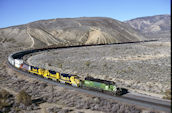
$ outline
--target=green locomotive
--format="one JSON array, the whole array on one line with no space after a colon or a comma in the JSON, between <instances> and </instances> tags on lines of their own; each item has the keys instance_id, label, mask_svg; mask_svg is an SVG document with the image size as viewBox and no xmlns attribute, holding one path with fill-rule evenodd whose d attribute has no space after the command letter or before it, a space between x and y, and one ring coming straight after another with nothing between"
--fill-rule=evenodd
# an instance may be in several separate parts
<instances>
[{"instance_id":1,"label":"green locomotive","mask_svg":"<svg viewBox=\"0 0 172 113\"><path fill-rule=\"evenodd\" d=\"M85 87L89 89L98 90L104 92L110 93L114 95L121 95L122 92L120 87L119 89L114 82L110 81L103 80L99 79L97 79L90 77L86 77L82 84L82 87Z\"/></svg>"}]
</instances>

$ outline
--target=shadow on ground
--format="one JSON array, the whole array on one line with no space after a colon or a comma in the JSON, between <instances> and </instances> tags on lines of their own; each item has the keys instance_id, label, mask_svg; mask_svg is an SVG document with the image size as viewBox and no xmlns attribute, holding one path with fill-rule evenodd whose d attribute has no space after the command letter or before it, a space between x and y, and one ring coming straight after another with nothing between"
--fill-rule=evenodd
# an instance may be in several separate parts
<instances>
[{"instance_id":1,"label":"shadow on ground","mask_svg":"<svg viewBox=\"0 0 172 113\"><path fill-rule=\"evenodd\" d=\"M129 90L125 88L121 88L122 92L122 95L129 93L128 91Z\"/></svg>"}]
</instances>

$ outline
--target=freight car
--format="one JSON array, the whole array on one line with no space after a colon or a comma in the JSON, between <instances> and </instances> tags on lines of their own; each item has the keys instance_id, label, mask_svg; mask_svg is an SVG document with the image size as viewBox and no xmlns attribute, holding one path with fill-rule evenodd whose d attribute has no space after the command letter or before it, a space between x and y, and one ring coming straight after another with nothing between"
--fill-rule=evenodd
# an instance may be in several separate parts
<instances>
[{"instance_id":1,"label":"freight car","mask_svg":"<svg viewBox=\"0 0 172 113\"><path fill-rule=\"evenodd\" d=\"M89 88L87 89L97 90L102 92L109 93L115 95L121 95L122 92L120 88L118 88L116 84L114 82L110 81L103 80L99 79L96 79L92 77L86 77L84 81L82 83L82 87Z\"/></svg>"},{"instance_id":2,"label":"freight car","mask_svg":"<svg viewBox=\"0 0 172 113\"><path fill-rule=\"evenodd\" d=\"M30 66L27 64L24 63L20 65L20 69L24 69L23 70L27 71L31 70L31 66Z\"/></svg>"}]
</instances>

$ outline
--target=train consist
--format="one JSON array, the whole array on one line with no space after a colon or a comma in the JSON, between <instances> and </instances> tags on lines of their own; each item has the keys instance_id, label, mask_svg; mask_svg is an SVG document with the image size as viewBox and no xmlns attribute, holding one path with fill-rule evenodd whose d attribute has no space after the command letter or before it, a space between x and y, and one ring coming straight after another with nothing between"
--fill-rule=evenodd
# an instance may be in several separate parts
<instances>
[{"instance_id":1,"label":"train consist","mask_svg":"<svg viewBox=\"0 0 172 113\"><path fill-rule=\"evenodd\" d=\"M99 79L96 79L91 77L87 77L83 80L78 76L77 75L73 75L69 74L61 73L51 70L44 69L33 66L31 66L23 62L22 57L22 56L24 53L20 55L17 55L13 54L8 57L8 62L12 65L19 69L23 70L36 75L36 76L45 77L43 78L54 80L54 81L66 84L72 85L72 86L84 88L94 90L99 91L110 94L118 96L123 94L121 88L117 87L117 86L114 82L110 81L103 80ZM18 58L16 57L19 56Z\"/></svg>"}]
</instances>

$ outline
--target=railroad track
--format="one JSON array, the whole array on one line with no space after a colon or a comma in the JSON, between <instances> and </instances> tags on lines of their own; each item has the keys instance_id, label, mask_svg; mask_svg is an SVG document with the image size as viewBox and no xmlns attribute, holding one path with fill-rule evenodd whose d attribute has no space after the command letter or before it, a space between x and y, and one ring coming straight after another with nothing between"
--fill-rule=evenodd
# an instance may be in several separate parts
<instances>
[{"instance_id":1,"label":"railroad track","mask_svg":"<svg viewBox=\"0 0 172 113\"><path fill-rule=\"evenodd\" d=\"M148 96L143 95L134 93L130 93L130 92L122 96L114 96L95 91L83 89L82 88L74 87L69 85L61 84L57 82L47 79L41 77L19 69L15 67L8 62L9 67L16 71L21 73L27 76L35 78L46 82L51 84L66 88L71 90L75 90L81 92L96 96L104 98L109 99L115 100L124 103L126 103L138 106L142 106L146 108L148 108L152 110L159 111L171 112L171 101L155 98ZM15 53L13 53L17 55L14 57L22 58L24 55L36 52L38 52L52 49L63 48L69 48L67 47L55 47L53 48L46 48L42 49L28 50ZM142 41L138 42L135 43L147 42L151 42L149 41ZM80 46L70 46L73 47L82 47ZM152 40L150 41L154 41L156 40ZM120 43L118 44L122 44L124 43ZM93 45L88 45L91 46ZM131 43L133 43L132 41Z\"/></svg>"}]
</instances>

